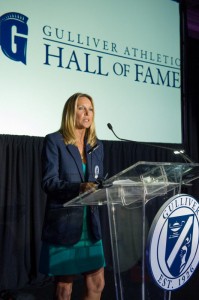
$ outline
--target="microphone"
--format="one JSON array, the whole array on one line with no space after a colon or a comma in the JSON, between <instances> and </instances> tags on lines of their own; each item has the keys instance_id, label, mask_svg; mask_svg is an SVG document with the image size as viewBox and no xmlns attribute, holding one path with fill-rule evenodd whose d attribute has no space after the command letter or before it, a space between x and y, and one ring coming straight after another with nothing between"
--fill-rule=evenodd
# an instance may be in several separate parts
<instances>
[{"instance_id":1,"label":"microphone","mask_svg":"<svg viewBox=\"0 0 199 300\"><path fill-rule=\"evenodd\" d=\"M116 137L118 139L124 141L131 142L135 142L133 140L129 140L118 137L114 131L112 126L109 122L107 125L108 127L113 133ZM139 142L138 141L138 143L139 143Z\"/></svg>"},{"instance_id":2,"label":"microphone","mask_svg":"<svg viewBox=\"0 0 199 300\"><path fill-rule=\"evenodd\" d=\"M87 153L90 154L94 151L99 147L99 144L96 144L88 150Z\"/></svg>"},{"instance_id":3,"label":"microphone","mask_svg":"<svg viewBox=\"0 0 199 300\"><path fill-rule=\"evenodd\" d=\"M131 140L124 139L117 136L113 129L112 125L109 123L107 125L108 127L113 133L116 137L117 138L120 140L127 141L131 142L129 141Z\"/></svg>"},{"instance_id":4,"label":"microphone","mask_svg":"<svg viewBox=\"0 0 199 300\"><path fill-rule=\"evenodd\" d=\"M105 177L97 179L96 182L97 186L98 184L98 189L107 188L112 186L114 184L112 183L106 183L106 180L108 176L108 172L105 176Z\"/></svg>"},{"instance_id":5,"label":"microphone","mask_svg":"<svg viewBox=\"0 0 199 300\"><path fill-rule=\"evenodd\" d=\"M140 144L146 145L152 147L158 148L160 149L164 149L168 150L173 151L173 154L178 155L179 155L186 161L184 162L193 163L195 162L186 154L184 149L174 149L169 147L156 145L154 144L142 142L135 141L121 138L117 136L113 129L112 125L109 123L108 122L107 126L113 133L117 139L128 142L134 142Z\"/></svg>"}]
</instances>

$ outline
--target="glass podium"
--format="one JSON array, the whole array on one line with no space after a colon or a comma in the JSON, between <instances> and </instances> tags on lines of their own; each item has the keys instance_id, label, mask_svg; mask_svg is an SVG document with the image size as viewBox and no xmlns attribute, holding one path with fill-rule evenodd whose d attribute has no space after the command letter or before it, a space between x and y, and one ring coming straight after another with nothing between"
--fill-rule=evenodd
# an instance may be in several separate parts
<instances>
[{"instance_id":1,"label":"glass podium","mask_svg":"<svg viewBox=\"0 0 199 300\"><path fill-rule=\"evenodd\" d=\"M138 162L105 181L102 188L97 190L84 193L64 204L64 207L92 205L106 205L108 212L108 218L107 227L110 232L110 237L115 294L115 300L145 300L150 299L167 300L171 299L172 291L164 289L157 285L149 273L146 258L146 245L150 228L159 210L166 201L175 195L182 193L182 187L187 187L191 186L193 181L199 178L199 164L191 163L166 163Z\"/></svg>"}]
</instances>

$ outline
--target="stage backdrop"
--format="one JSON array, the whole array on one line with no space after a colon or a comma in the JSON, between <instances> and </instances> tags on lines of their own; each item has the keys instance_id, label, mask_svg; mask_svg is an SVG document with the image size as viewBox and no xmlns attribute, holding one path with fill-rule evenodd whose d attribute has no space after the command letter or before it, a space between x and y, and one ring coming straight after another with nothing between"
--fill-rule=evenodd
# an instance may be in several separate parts
<instances>
[{"instance_id":1,"label":"stage backdrop","mask_svg":"<svg viewBox=\"0 0 199 300\"><path fill-rule=\"evenodd\" d=\"M0 118L0 133L5 134L42 136L59 128L63 105L70 95L79 91L89 93L94 97L96 105L96 121L98 138L111 140L115 139L112 133L107 127L107 123L111 123L119 136L131 140L171 143L182 143L181 126L180 47L180 21L179 4L170 0L126 0L122 1L114 0L96 2L92 0L81 1L51 0L8 0L1 1L0 18L0 35L1 39L0 56L1 81Z\"/></svg>"}]
</instances>

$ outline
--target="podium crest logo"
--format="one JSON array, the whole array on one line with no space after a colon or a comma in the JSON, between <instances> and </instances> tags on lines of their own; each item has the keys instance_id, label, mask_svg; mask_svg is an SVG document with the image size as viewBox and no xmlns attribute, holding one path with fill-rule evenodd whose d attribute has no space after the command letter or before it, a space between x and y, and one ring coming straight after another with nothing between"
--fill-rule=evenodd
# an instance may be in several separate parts
<instances>
[{"instance_id":1,"label":"podium crest logo","mask_svg":"<svg viewBox=\"0 0 199 300\"><path fill-rule=\"evenodd\" d=\"M190 279L197 267L199 260L199 203L192 197L185 194L181 194L173 197L166 202L159 210L153 222L148 236L147 255L147 260L150 272L156 284L163 289L171 291L181 287Z\"/></svg>"},{"instance_id":2,"label":"podium crest logo","mask_svg":"<svg viewBox=\"0 0 199 300\"><path fill-rule=\"evenodd\" d=\"M20 13L14 12L10 12L5 14L0 17L0 43L2 51L9 59L16 61L20 61L24 64L26 64L27 41L28 32L28 28L27 24L28 18L24 15Z\"/></svg>"}]
</instances>

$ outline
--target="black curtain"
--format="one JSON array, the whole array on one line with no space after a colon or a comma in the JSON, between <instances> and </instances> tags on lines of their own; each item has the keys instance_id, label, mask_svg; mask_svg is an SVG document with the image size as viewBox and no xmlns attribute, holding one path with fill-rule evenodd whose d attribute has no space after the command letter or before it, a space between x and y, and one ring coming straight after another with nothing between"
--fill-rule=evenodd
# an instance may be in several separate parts
<instances>
[{"instance_id":1,"label":"black curtain","mask_svg":"<svg viewBox=\"0 0 199 300\"><path fill-rule=\"evenodd\" d=\"M185 110L187 122L186 130L188 138L187 145L188 143L188 150L191 156L195 161L199 162L199 82L198 78L199 70L199 39L187 38L187 42L186 68L187 72L185 73L186 91L186 110Z\"/></svg>"},{"instance_id":2,"label":"black curtain","mask_svg":"<svg viewBox=\"0 0 199 300\"><path fill-rule=\"evenodd\" d=\"M110 177L129 167L130 166L139 161L164 162L186 162L180 155L175 155L173 149L182 149L182 144L164 144L152 143L151 145L147 143L132 142L116 141L103 141L105 154L104 161L105 175L107 172L109 177Z\"/></svg>"},{"instance_id":3,"label":"black curtain","mask_svg":"<svg viewBox=\"0 0 199 300\"><path fill-rule=\"evenodd\" d=\"M40 157L43 138L23 136L0 135L0 160L1 164L0 173L0 260L0 290L8 289L21 288L26 284L36 280L40 280L40 276L38 273L38 260L40 248L40 242L41 230L44 212L45 202L45 196L40 187L41 175L41 168Z\"/></svg>"}]
</instances>

